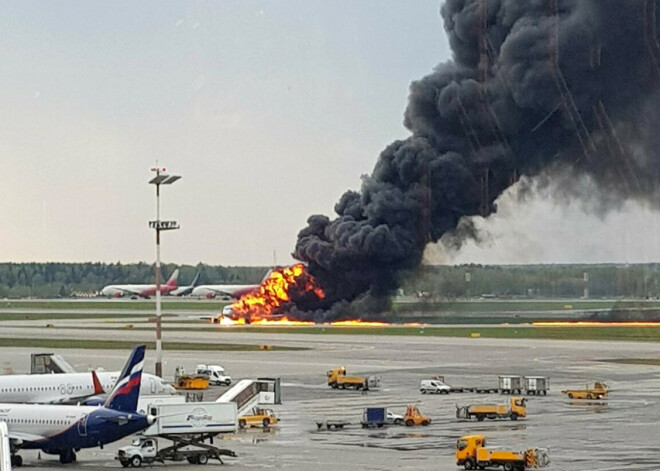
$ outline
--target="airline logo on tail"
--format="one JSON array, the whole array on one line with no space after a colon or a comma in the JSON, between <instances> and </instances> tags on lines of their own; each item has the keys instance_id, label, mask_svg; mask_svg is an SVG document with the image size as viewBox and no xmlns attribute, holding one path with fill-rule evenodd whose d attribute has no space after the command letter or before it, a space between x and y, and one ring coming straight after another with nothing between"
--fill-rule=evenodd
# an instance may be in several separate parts
<instances>
[{"instance_id":1,"label":"airline logo on tail","mask_svg":"<svg viewBox=\"0 0 660 471\"><path fill-rule=\"evenodd\" d=\"M137 410L137 404L139 397L141 378L144 364L145 346L141 345L134 349L119 377L112 391L105 402L104 406L111 409L128 412L133 412Z\"/></svg>"},{"instance_id":2,"label":"airline logo on tail","mask_svg":"<svg viewBox=\"0 0 660 471\"><path fill-rule=\"evenodd\" d=\"M175 270L165 284L165 286L176 288L177 288L178 284L178 281L179 269L175 269Z\"/></svg>"}]
</instances>

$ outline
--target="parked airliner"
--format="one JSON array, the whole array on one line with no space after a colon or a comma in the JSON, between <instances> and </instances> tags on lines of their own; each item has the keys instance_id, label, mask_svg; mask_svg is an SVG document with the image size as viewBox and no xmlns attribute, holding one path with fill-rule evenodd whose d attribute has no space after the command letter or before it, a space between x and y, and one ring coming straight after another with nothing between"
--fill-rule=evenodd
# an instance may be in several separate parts
<instances>
[{"instance_id":1,"label":"parked airliner","mask_svg":"<svg viewBox=\"0 0 660 471\"><path fill-rule=\"evenodd\" d=\"M48 454L59 455L60 463L70 463L76 460L75 450L98 447L145 429L154 422L156 417L136 413L139 396L139 387L144 361L145 346L138 346L132 352L115 386L103 406L82 406L0 403L0 420L7 424L12 456L11 461L13 466L21 466L22 458L15 453L21 449L39 449Z\"/></svg>"},{"instance_id":2,"label":"parked airliner","mask_svg":"<svg viewBox=\"0 0 660 471\"><path fill-rule=\"evenodd\" d=\"M104 401L98 399L107 392L112 390L121 372L90 372L82 373L43 374L35 375L0 375L0 402L7 403L26 403L65 404L86 403L97 404ZM176 390L160 378L154 375L143 373L141 377L140 394L145 395L152 395L175 394Z\"/></svg>"},{"instance_id":3,"label":"parked airliner","mask_svg":"<svg viewBox=\"0 0 660 471\"><path fill-rule=\"evenodd\" d=\"M138 296L141 297L148 298L156 294L156 284L118 284L116 285L108 285L102 288L101 294L108 297ZM161 284L161 295L166 295L172 291L176 290L178 286L178 277L179 271L177 268L172 274L165 284Z\"/></svg>"}]
</instances>

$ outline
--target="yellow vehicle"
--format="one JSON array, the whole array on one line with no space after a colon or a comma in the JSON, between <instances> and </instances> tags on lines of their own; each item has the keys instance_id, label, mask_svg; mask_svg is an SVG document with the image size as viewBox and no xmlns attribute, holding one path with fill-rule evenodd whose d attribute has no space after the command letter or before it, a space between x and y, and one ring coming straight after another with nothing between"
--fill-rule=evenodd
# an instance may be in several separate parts
<instances>
[{"instance_id":1,"label":"yellow vehicle","mask_svg":"<svg viewBox=\"0 0 660 471\"><path fill-rule=\"evenodd\" d=\"M456 417L460 419L470 419L474 417L479 421L487 419L498 419L507 418L514 421L521 417L526 417L526 399L521 397L511 397L508 404L480 404L457 407L456 413Z\"/></svg>"},{"instance_id":2,"label":"yellow vehicle","mask_svg":"<svg viewBox=\"0 0 660 471\"><path fill-rule=\"evenodd\" d=\"M249 414L238 417L238 424L240 428L253 427L253 426L260 427L268 427L278 423L278 420L271 409L264 409L256 407Z\"/></svg>"},{"instance_id":3,"label":"yellow vehicle","mask_svg":"<svg viewBox=\"0 0 660 471\"><path fill-rule=\"evenodd\" d=\"M584 389L576 390L563 390L562 393L566 394L569 398L574 399L602 399L607 397L609 392L609 388L604 382L600 381L596 381L593 387L591 388L587 385Z\"/></svg>"},{"instance_id":4,"label":"yellow vehicle","mask_svg":"<svg viewBox=\"0 0 660 471\"><path fill-rule=\"evenodd\" d=\"M340 367L327 371L327 384L334 389L340 388L344 389L349 388L353 388L357 390L368 390L371 382L375 382L375 379L366 377L350 376L346 376L346 371L344 367Z\"/></svg>"},{"instance_id":5,"label":"yellow vehicle","mask_svg":"<svg viewBox=\"0 0 660 471\"><path fill-rule=\"evenodd\" d=\"M177 367L175 370L175 383L172 385L177 389L188 389L199 390L208 389L209 385L209 376L198 374L186 374L183 367Z\"/></svg>"},{"instance_id":6,"label":"yellow vehicle","mask_svg":"<svg viewBox=\"0 0 660 471\"><path fill-rule=\"evenodd\" d=\"M471 435L462 437L457 441L456 456L457 465L462 466L467 470L476 469L496 468L500 466L506 471L522 471L530 469L543 468L548 466L550 462L549 456L546 449L534 448L519 452L507 450L489 450L486 446L485 436L481 435Z\"/></svg>"},{"instance_id":7,"label":"yellow vehicle","mask_svg":"<svg viewBox=\"0 0 660 471\"><path fill-rule=\"evenodd\" d=\"M406 411L404 418L404 422L406 426L411 426L418 425L427 426L431 424L431 419L420 412L417 406L413 405L408 405Z\"/></svg>"}]
</instances>

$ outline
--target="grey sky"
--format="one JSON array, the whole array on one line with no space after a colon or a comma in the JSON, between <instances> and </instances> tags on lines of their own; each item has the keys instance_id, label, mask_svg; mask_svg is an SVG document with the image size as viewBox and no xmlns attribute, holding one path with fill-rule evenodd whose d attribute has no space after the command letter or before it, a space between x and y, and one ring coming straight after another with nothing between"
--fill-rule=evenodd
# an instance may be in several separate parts
<instances>
[{"instance_id":1,"label":"grey sky","mask_svg":"<svg viewBox=\"0 0 660 471\"><path fill-rule=\"evenodd\" d=\"M155 160L184 179L163 191L163 216L179 220L183 229L164 235L163 258L166 262L240 265L271 264L276 250L278 263L288 263L297 233L311 213L330 213L338 197L348 188L359 188L360 175L371 171L379 152L391 141L408 135L402 124L409 83L450 57L439 15L440 0L279 1L224 1L2 2L0 53L4 66L0 76L0 144L2 197L0 207L2 261L151 261L154 257L154 237L146 222L155 215L154 189L147 184ZM443 261L496 263L657 260L657 230L644 230L657 215L632 206L603 220L584 216L576 205L565 209L540 200L528 202L523 216L512 222L506 205L519 204L512 199L500 203L501 212L485 225L491 237L481 248L469 243L464 252Z\"/></svg>"}]
</instances>

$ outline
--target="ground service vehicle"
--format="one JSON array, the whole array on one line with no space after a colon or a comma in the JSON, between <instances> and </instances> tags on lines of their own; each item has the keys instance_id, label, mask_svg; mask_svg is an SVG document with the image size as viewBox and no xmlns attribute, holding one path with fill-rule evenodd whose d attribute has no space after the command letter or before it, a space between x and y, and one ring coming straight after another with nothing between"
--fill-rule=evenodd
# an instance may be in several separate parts
<instances>
[{"instance_id":1,"label":"ground service vehicle","mask_svg":"<svg viewBox=\"0 0 660 471\"><path fill-rule=\"evenodd\" d=\"M173 386L177 389L191 389L198 390L207 389L209 385L209 377L205 375L197 374L192 375L190 374L186 374L183 367L177 367L175 370L175 383Z\"/></svg>"},{"instance_id":2,"label":"ground service vehicle","mask_svg":"<svg viewBox=\"0 0 660 471\"><path fill-rule=\"evenodd\" d=\"M384 426L387 422L387 409L382 407L371 407L364 410L361 424L363 428L380 428Z\"/></svg>"},{"instance_id":3,"label":"ground service vehicle","mask_svg":"<svg viewBox=\"0 0 660 471\"><path fill-rule=\"evenodd\" d=\"M456 413L456 417L460 419L470 419L474 417L480 422L487 418L489 419L508 418L514 421L521 417L526 417L526 399L519 397L511 397L508 404L480 404L457 407Z\"/></svg>"},{"instance_id":4,"label":"ground service vehicle","mask_svg":"<svg viewBox=\"0 0 660 471\"><path fill-rule=\"evenodd\" d=\"M600 381L596 381L593 387L591 388L587 385L584 389L576 390L563 390L562 393L566 394L569 398L574 399L602 399L607 397L609 392L609 388L604 382Z\"/></svg>"},{"instance_id":5,"label":"ground service vehicle","mask_svg":"<svg viewBox=\"0 0 660 471\"><path fill-rule=\"evenodd\" d=\"M198 364L196 367L196 374L201 375L205 375L209 377L209 383L212 384L229 386L231 383L231 377L227 375L225 370L221 365L216 365Z\"/></svg>"},{"instance_id":6,"label":"ground service vehicle","mask_svg":"<svg viewBox=\"0 0 660 471\"><path fill-rule=\"evenodd\" d=\"M404 416L402 415L396 414L388 410L387 413L386 417L386 421L388 425L403 425L404 423Z\"/></svg>"},{"instance_id":7,"label":"ground service vehicle","mask_svg":"<svg viewBox=\"0 0 660 471\"><path fill-rule=\"evenodd\" d=\"M420 392L423 394L429 393L444 394L449 394L451 391L451 387L439 379L433 379L431 380L422 380L420 383Z\"/></svg>"},{"instance_id":8,"label":"ground service vehicle","mask_svg":"<svg viewBox=\"0 0 660 471\"><path fill-rule=\"evenodd\" d=\"M248 414L238 417L238 424L240 428L253 427L251 426L264 427L268 427L272 425L277 424L278 420L275 415L272 409L268 409L255 407Z\"/></svg>"},{"instance_id":9,"label":"ground service vehicle","mask_svg":"<svg viewBox=\"0 0 660 471\"><path fill-rule=\"evenodd\" d=\"M420 412L417 406L413 405L408 405L404 417L404 422L406 426L411 426L418 425L427 426L431 424L431 419Z\"/></svg>"},{"instance_id":10,"label":"ground service vehicle","mask_svg":"<svg viewBox=\"0 0 660 471\"><path fill-rule=\"evenodd\" d=\"M457 441L456 456L457 465L462 466L467 470L476 469L496 468L502 465L503 471L522 471L530 469L543 468L548 466L550 462L549 456L546 449L534 448L519 452L504 450L489 450L486 446L485 436L481 435L471 435L462 437Z\"/></svg>"},{"instance_id":11,"label":"ground service vehicle","mask_svg":"<svg viewBox=\"0 0 660 471\"><path fill-rule=\"evenodd\" d=\"M236 431L237 416L235 403L201 402L178 404L157 404L151 407L150 414L158 417L157 421L143 432L143 436L138 438L130 445L119 448L115 458L125 467L139 467L144 463L162 462L166 460L179 461L187 460L190 464L206 464L209 459L216 459L222 462L221 456L236 456L232 451L215 447L205 441L220 433L230 433ZM160 438L174 442L170 446L159 448Z\"/></svg>"},{"instance_id":12,"label":"ground service vehicle","mask_svg":"<svg viewBox=\"0 0 660 471\"><path fill-rule=\"evenodd\" d=\"M380 379L374 376L365 377L351 376L346 376L346 371L344 367L340 367L327 371L327 384L334 389L341 388L343 389L350 388L366 390L380 386Z\"/></svg>"}]
</instances>

